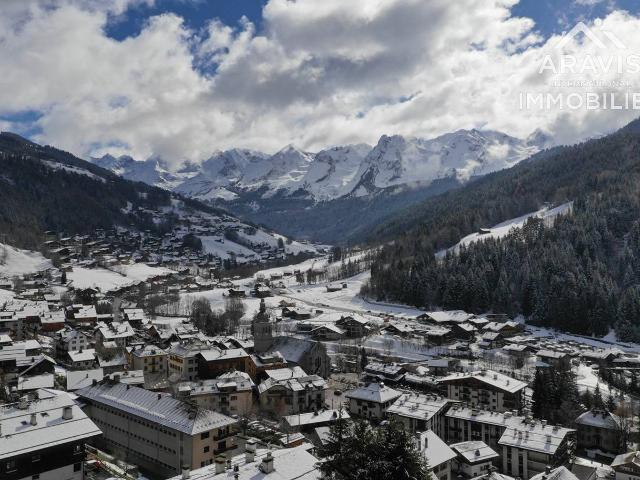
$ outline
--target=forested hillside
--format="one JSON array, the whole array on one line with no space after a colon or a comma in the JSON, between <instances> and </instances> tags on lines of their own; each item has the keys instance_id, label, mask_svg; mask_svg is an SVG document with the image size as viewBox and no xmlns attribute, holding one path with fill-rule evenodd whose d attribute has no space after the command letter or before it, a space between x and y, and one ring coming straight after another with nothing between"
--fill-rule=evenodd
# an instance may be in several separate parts
<instances>
[{"instance_id":1,"label":"forested hillside","mask_svg":"<svg viewBox=\"0 0 640 480\"><path fill-rule=\"evenodd\" d=\"M380 228L375 235L384 240L398 235L394 242L386 246L372 269L372 280L365 292L380 299L399 301L422 307L460 308L476 313L491 311L525 315L530 321L583 334L606 334L611 326L625 339L640 340L640 137L635 123L615 134L579 145L548 152L515 167L483 178L465 188L436 197ZM575 200L573 215L559 217L554 225L546 225L539 220L530 220L521 231L516 231L506 238L475 243L439 261L434 258L434 252L452 245L465 235L505 220L536 210L545 202L561 203L567 200Z\"/></svg>"},{"instance_id":2,"label":"forested hillside","mask_svg":"<svg viewBox=\"0 0 640 480\"><path fill-rule=\"evenodd\" d=\"M126 181L103 169L77 158L66 152L50 147L43 147L13 134L1 133L0 138L0 226L1 242L24 248L37 249L42 241L42 233L47 230L54 230L70 234L91 232L98 228L108 228L115 225L134 226L145 229L159 228L146 213L135 208L156 209L170 204L171 194L163 190L140 183Z\"/></svg>"}]
</instances>

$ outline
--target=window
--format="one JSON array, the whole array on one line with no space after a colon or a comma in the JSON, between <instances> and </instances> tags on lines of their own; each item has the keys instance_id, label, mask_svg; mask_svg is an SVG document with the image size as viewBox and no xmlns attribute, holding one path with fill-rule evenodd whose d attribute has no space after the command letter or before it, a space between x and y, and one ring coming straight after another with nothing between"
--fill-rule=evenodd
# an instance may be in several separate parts
<instances>
[{"instance_id":1,"label":"window","mask_svg":"<svg viewBox=\"0 0 640 480\"><path fill-rule=\"evenodd\" d=\"M205 432L201 433L201 439L204 439L209 438L210 434L210 432L206 431L208 432Z\"/></svg>"},{"instance_id":2,"label":"window","mask_svg":"<svg viewBox=\"0 0 640 480\"><path fill-rule=\"evenodd\" d=\"M209 447L208 445L204 447L203 452L204 453L208 453L210 450L210 445Z\"/></svg>"},{"instance_id":3,"label":"window","mask_svg":"<svg viewBox=\"0 0 640 480\"><path fill-rule=\"evenodd\" d=\"M16 465L15 460L9 460L6 464L6 469L9 473L9 471L13 471L16 469Z\"/></svg>"}]
</instances>

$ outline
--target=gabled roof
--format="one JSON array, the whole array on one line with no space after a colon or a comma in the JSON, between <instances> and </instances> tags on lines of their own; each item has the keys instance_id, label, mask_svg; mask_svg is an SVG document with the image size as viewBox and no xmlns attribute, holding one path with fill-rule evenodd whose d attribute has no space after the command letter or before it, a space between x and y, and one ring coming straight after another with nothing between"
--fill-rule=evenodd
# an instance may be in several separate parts
<instances>
[{"instance_id":1,"label":"gabled roof","mask_svg":"<svg viewBox=\"0 0 640 480\"><path fill-rule=\"evenodd\" d=\"M345 397L365 401L379 403L385 403L396 399L402 395L402 392L398 391L387 386L382 383L370 383L368 385L351 390L345 393Z\"/></svg>"},{"instance_id":2,"label":"gabled roof","mask_svg":"<svg viewBox=\"0 0 640 480\"><path fill-rule=\"evenodd\" d=\"M38 400L30 403L22 410L18 404L11 404L0 407L0 423L2 427L2 434L0 438L0 459L5 459L67 443L94 437L103 434L100 430L75 403L68 393L49 389L37 390ZM71 407L72 418L65 420L62 415L65 407ZM36 425L31 425L31 414L35 414Z\"/></svg>"},{"instance_id":3,"label":"gabled roof","mask_svg":"<svg viewBox=\"0 0 640 480\"><path fill-rule=\"evenodd\" d=\"M490 370L482 370L480 371L468 372L456 374L440 378L438 381L443 383L459 381L469 379L473 379L510 393L514 393L524 389L527 385L526 383L497 372Z\"/></svg>"},{"instance_id":4,"label":"gabled roof","mask_svg":"<svg viewBox=\"0 0 640 480\"><path fill-rule=\"evenodd\" d=\"M117 409L161 425L167 428L179 431L191 435L237 423L231 417L209 410L200 409L196 411L190 410L188 405L167 395L158 394L138 387L118 383L113 385L97 385L78 390L77 395L81 398Z\"/></svg>"}]
</instances>

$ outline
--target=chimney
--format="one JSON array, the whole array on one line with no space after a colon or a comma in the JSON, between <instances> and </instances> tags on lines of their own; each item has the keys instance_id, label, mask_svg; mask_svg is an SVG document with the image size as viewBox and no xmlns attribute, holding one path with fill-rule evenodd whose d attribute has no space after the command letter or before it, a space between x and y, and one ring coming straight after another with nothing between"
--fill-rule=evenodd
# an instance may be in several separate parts
<instances>
[{"instance_id":1,"label":"chimney","mask_svg":"<svg viewBox=\"0 0 640 480\"><path fill-rule=\"evenodd\" d=\"M32 413L30 417L30 424L33 426L37 425L37 417L36 413Z\"/></svg>"},{"instance_id":2,"label":"chimney","mask_svg":"<svg viewBox=\"0 0 640 480\"><path fill-rule=\"evenodd\" d=\"M162 394L160 393L157 394L157 399L160 400L162 399Z\"/></svg>"},{"instance_id":3,"label":"chimney","mask_svg":"<svg viewBox=\"0 0 640 480\"><path fill-rule=\"evenodd\" d=\"M182 468L182 477L181 475L182 480L186 480L190 478L190 466L188 465L184 465Z\"/></svg>"},{"instance_id":4,"label":"chimney","mask_svg":"<svg viewBox=\"0 0 640 480\"><path fill-rule=\"evenodd\" d=\"M65 406L63 409L63 414L62 418L65 420L69 420L73 418L73 414L72 407L70 406Z\"/></svg>"},{"instance_id":5,"label":"chimney","mask_svg":"<svg viewBox=\"0 0 640 480\"><path fill-rule=\"evenodd\" d=\"M215 457L215 475L220 474L225 472L225 461L224 457Z\"/></svg>"},{"instance_id":6,"label":"chimney","mask_svg":"<svg viewBox=\"0 0 640 480\"><path fill-rule=\"evenodd\" d=\"M246 441L245 450L246 448L245 455L246 463L251 463L255 461L256 447L256 442L254 439L250 439Z\"/></svg>"},{"instance_id":7,"label":"chimney","mask_svg":"<svg viewBox=\"0 0 640 480\"><path fill-rule=\"evenodd\" d=\"M97 379L93 379L92 382L92 386L96 386L98 383Z\"/></svg>"},{"instance_id":8,"label":"chimney","mask_svg":"<svg viewBox=\"0 0 640 480\"><path fill-rule=\"evenodd\" d=\"M271 451L268 451L266 456L263 459L260 468L263 473L267 474L271 473L275 470L274 465L274 460Z\"/></svg>"}]
</instances>

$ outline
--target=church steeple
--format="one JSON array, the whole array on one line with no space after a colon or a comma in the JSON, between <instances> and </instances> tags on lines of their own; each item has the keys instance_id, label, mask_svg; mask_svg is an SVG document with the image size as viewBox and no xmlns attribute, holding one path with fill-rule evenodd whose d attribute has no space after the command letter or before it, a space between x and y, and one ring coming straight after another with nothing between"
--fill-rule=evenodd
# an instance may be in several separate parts
<instances>
[{"instance_id":1,"label":"church steeple","mask_svg":"<svg viewBox=\"0 0 640 480\"><path fill-rule=\"evenodd\" d=\"M253 320L254 349L257 354L262 353L267 351L271 346L273 342L273 337L272 324L268 313L266 309L266 305L264 299L261 299L259 311L255 316Z\"/></svg>"}]
</instances>

